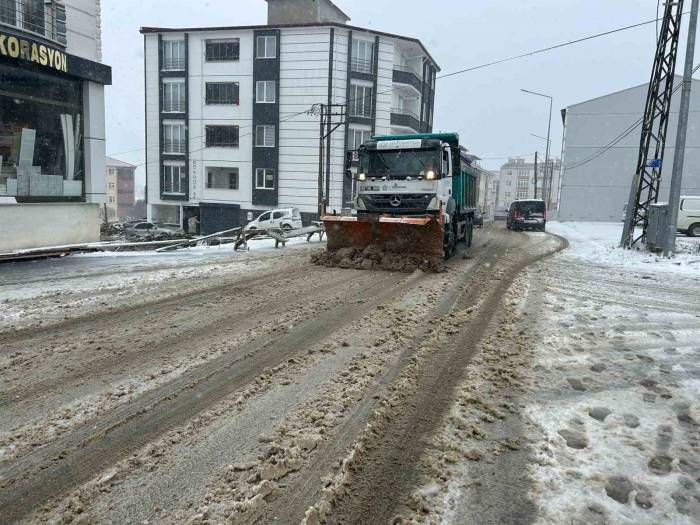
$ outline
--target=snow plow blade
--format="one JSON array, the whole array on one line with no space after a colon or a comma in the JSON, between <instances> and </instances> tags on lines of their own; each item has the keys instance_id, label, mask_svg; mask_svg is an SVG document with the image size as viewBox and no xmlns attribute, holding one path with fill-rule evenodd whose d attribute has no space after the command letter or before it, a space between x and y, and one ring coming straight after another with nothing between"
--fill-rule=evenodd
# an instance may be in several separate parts
<instances>
[{"instance_id":1,"label":"snow plow blade","mask_svg":"<svg viewBox=\"0 0 700 525\"><path fill-rule=\"evenodd\" d=\"M363 249L369 246L376 246L384 252L399 254L425 256L436 258L444 257L443 233L442 226L435 218L430 216L412 217L403 217L381 216L374 220L370 219L344 216L326 215L322 217L327 235L327 246L329 251L335 251L345 248L352 248Z\"/></svg>"}]
</instances>

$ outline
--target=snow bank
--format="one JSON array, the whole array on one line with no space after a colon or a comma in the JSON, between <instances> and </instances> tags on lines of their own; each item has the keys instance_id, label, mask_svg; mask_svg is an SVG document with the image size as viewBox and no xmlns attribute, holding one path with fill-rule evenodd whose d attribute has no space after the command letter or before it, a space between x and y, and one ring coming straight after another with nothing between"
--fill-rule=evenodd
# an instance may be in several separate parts
<instances>
[{"instance_id":1,"label":"snow bank","mask_svg":"<svg viewBox=\"0 0 700 525\"><path fill-rule=\"evenodd\" d=\"M619 249L618 245L622 234L622 223L571 223L549 222L547 226L550 232L568 238L571 247L567 253L578 259L591 263L614 267L621 267L646 271L658 271L696 275L700 275L700 242L695 239L679 237L677 243L679 252L672 260L641 251Z\"/></svg>"}]
</instances>

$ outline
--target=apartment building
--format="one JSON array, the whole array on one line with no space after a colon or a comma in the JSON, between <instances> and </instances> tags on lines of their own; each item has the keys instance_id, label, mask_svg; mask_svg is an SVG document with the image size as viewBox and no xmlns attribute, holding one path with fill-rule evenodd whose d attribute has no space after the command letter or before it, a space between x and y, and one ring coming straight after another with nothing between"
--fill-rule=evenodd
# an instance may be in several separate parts
<instances>
[{"instance_id":1,"label":"apartment building","mask_svg":"<svg viewBox=\"0 0 700 525\"><path fill-rule=\"evenodd\" d=\"M135 174L136 166L117 159L107 157L106 161L107 177L107 217L109 222L114 222L131 218L134 210L135 200Z\"/></svg>"},{"instance_id":2,"label":"apartment building","mask_svg":"<svg viewBox=\"0 0 700 525\"><path fill-rule=\"evenodd\" d=\"M203 234L238 226L267 209L279 207L297 207L307 222L318 215L320 199L325 199L330 208L338 210L350 204L353 180L345 171L346 152L351 152L374 134L427 132L432 130L436 75L439 68L419 39L350 26L348 17L330 0L268 0L268 24L260 26L192 28L142 28L145 44L147 195L149 220L185 223L193 214L199 217ZM325 103L346 117L337 116L323 131L331 134L320 160L320 116L310 108ZM323 176L319 178L319 164L323 165Z\"/></svg>"},{"instance_id":3,"label":"apartment building","mask_svg":"<svg viewBox=\"0 0 700 525\"><path fill-rule=\"evenodd\" d=\"M99 211L106 198L105 159L104 86L111 83L111 69L101 63L100 0L0 0L0 183L0 252L44 246L79 243L99 240Z\"/></svg>"},{"instance_id":4,"label":"apartment building","mask_svg":"<svg viewBox=\"0 0 700 525\"><path fill-rule=\"evenodd\" d=\"M552 210L556 209L561 168L561 160L555 158L551 159L549 167L545 166L544 158L537 164L537 192L535 192L535 163L521 158L512 158L502 166L491 182L491 200L495 211L503 211L508 209L512 201L519 199L531 199L535 198L548 200L548 209ZM551 172L553 190L549 191L549 176ZM547 179L545 184L545 174Z\"/></svg>"}]
</instances>

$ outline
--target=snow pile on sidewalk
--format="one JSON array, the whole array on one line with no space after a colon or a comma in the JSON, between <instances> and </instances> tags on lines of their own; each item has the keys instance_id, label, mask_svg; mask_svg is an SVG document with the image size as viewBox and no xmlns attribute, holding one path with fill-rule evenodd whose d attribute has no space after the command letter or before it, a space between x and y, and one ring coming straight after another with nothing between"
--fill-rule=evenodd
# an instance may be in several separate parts
<instances>
[{"instance_id":1,"label":"snow pile on sidewalk","mask_svg":"<svg viewBox=\"0 0 700 525\"><path fill-rule=\"evenodd\" d=\"M536 349L537 359L533 368L535 384L527 414L543 433L543 439L532 445L534 463L530 470L534 484L532 495L538 507L538 523L615 524L700 523L700 311L697 300L700 289L697 280L680 275L660 280L625 275L618 270L580 262L582 252L593 259L595 241L589 229L586 236L574 227L568 230L583 237L571 251L548 263L537 277L545 295L539 324L546 336Z\"/></svg>"},{"instance_id":2,"label":"snow pile on sidewalk","mask_svg":"<svg viewBox=\"0 0 700 525\"><path fill-rule=\"evenodd\" d=\"M579 259L590 263L652 271L676 272L700 275L700 244L693 239L679 237L677 243L679 253L672 259L667 259L643 251L618 249L622 231L623 223L571 223L549 222L547 226L549 232L565 237L570 243L570 249L568 253Z\"/></svg>"}]
</instances>

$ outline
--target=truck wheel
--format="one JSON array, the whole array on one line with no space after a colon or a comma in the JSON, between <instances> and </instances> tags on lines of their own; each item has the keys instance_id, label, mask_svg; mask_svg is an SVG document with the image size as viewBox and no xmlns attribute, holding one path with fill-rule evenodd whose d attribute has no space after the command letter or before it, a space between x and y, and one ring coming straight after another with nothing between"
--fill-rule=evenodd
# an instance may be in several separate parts
<instances>
[{"instance_id":1,"label":"truck wheel","mask_svg":"<svg viewBox=\"0 0 700 525\"><path fill-rule=\"evenodd\" d=\"M691 225L688 229L688 236L693 237L700 237L700 222L699 224L695 224Z\"/></svg>"}]
</instances>

